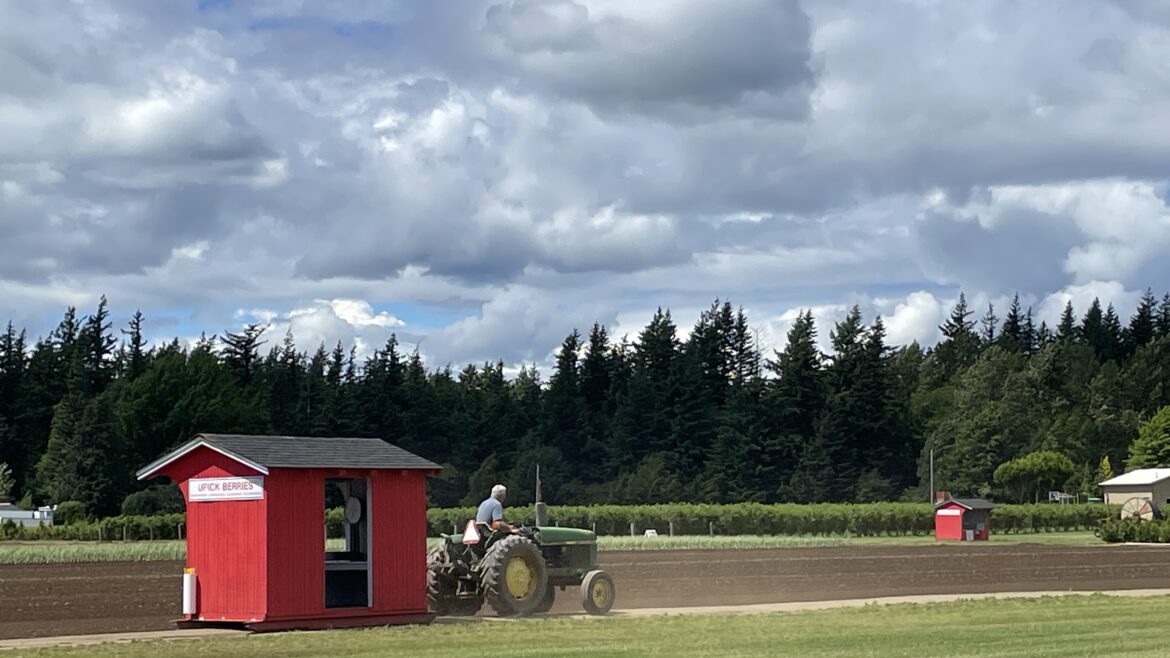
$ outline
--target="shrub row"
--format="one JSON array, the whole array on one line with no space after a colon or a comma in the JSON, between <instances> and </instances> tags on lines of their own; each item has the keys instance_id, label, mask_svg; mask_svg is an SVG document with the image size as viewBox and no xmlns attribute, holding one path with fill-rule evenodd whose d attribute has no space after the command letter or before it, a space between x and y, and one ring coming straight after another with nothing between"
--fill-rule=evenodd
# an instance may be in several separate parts
<instances>
[{"instance_id":1,"label":"shrub row","mask_svg":"<svg viewBox=\"0 0 1170 658\"><path fill-rule=\"evenodd\" d=\"M1111 519L1101 524L1099 533L1102 540L1110 543L1131 542L1156 543L1170 543L1170 520L1164 520L1143 521L1128 519Z\"/></svg>"},{"instance_id":2,"label":"shrub row","mask_svg":"<svg viewBox=\"0 0 1170 658\"><path fill-rule=\"evenodd\" d=\"M33 527L23 527L7 521L0 525L0 538L19 540L68 540L72 541L178 539L185 537L185 514L167 514L151 516L121 516L105 518L98 521L84 521L71 524Z\"/></svg>"},{"instance_id":3,"label":"shrub row","mask_svg":"<svg viewBox=\"0 0 1170 658\"><path fill-rule=\"evenodd\" d=\"M549 522L560 526L593 529L600 535L629 535L631 522L638 534L649 528L664 534L673 522L675 534L766 535L832 535L847 534L861 536L930 534L934 530L932 507L926 503L820 504L764 504L747 503L723 505L702 504L563 506L549 506ZM1106 505L1094 504L1070 505L1029 504L999 506L992 514L992 532L999 533L1082 530L1096 528L1110 513ZM475 512L474 507L428 510L428 530L431 535L459 530ZM534 515L533 507L508 508L510 518L532 523Z\"/></svg>"},{"instance_id":4,"label":"shrub row","mask_svg":"<svg viewBox=\"0 0 1170 658\"><path fill-rule=\"evenodd\" d=\"M637 535L651 528L665 535L673 522L675 535L848 535L863 536L894 535L926 535L934 531L930 504L921 503L825 504L764 504L746 503L723 505L704 504L549 506L550 523L560 526L593 529L600 535L629 535L631 523ZM0 530L0 539L118 540L179 539L185 531L185 514L168 514L153 516L120 516L89 522L26 529L6 522ZM992 514L992 533L1007 533L1096 529L1101 521L1112 514L1105 505L1070 505L1030 504L999 506ZM427 510L428 536L459 531L475 511L474 507ZM345 529L341 508L326 511L326 536L342 537ZM533 506L507 508L509 519L534 523Z\"/></svg>"}]
</instances>

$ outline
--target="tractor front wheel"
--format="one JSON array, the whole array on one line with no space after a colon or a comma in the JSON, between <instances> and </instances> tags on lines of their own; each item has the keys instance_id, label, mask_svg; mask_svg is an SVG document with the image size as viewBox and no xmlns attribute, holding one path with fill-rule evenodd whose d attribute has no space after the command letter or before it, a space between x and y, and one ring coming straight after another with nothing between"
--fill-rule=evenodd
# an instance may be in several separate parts
<instances>
[{"instance_id":1,"label":"tractor front wheel","mask_svg":"<svg viewBox=\"0 0 1170 658\"><path fill-rule=\"evenodd\" d=\"M614 603L616 591L612 578L604 572L599 570L589 571L584 577L580 589L583 607L591 615L604 615L610 611Z\"/></svg>"},{"instance_id":2,"label":"tractor front wheel","mask_svg":"<svg viewBox=\"0 0 1170 658\"><path fill-rule=\"evenodd\" d=\"M542 553L535 543L528 539L512 534L496 542L488 551L483 560L481 568L481 590L487 603L501 616L522 615L533 611L544 594L547 584L547 573Z\"/></svg>"}]
</instances>

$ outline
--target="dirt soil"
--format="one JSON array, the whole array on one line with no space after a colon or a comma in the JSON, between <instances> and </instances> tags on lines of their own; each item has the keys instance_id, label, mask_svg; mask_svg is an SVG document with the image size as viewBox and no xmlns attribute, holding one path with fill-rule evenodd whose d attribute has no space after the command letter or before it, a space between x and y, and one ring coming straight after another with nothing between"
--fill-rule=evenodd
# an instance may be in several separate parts
<instances>
[{"instance_id":1,"label":"dirt soil","mask_svg":"<svg viewBox=\"0 0 1170 658\"><path fill-rule=\"evenodd\" d=\"M1083 591L1170 588L1170 572L1165 569L1170 546L1133 546L969 545L885 546L726 551L602 552L600 565L613 576L617 589L617 609L757 604L931 594L968 594L1004 591ZM175 561L68 565L0 566L0 639L169 629L180 610L182 564ZM576 588L558 592L553 612L578 613L582 610Z\"/></svg>"}]
</instances>

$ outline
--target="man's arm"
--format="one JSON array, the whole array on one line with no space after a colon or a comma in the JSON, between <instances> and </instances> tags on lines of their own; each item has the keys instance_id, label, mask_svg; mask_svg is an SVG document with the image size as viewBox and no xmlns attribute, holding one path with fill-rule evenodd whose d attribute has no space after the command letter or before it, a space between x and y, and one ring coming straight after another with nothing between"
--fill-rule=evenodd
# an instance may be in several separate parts
<instances>
[{"instance_id":1,"label":"man's arm","mask_svg":"<svg viewBox=\"0 0 1170 658\"><path fill-rule=\"evenodd\" d=\"M496 531L502 527L507 527L514 535L517 531L516 528L505 522L503 516L503 509L502 504L493 508L492 513L492 519L491 528Z\"/></svg>"}]
</instances>

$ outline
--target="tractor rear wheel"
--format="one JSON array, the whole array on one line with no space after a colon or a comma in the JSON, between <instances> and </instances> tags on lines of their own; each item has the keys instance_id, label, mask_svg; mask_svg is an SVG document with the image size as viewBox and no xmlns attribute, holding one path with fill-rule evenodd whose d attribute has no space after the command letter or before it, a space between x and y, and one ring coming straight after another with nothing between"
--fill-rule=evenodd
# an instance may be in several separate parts
<instances>
[{"instance_id":1,"label":"tractor rear wheel","mask_svg":"<svg viewBox=\"0 0 1170 658\"><path fill-rule=\"evenodd\" d=\"M456 585L454 581L440 573L440 567L446 563L446 556L444 548L441 544L427 552L427 567L426 596L428 607L432 613L442 616L449 614L456 599Z\"/></svg>"},{"instance_id":2,"label":"tractor rear wheel","mask_svg":"<svg viewBox=\"0 0 1170 658\"><path fill-rule=\"evenodd\" d=\"M583 607L591 615L604 615L610 611L614 603L616 591L612 578L604 572L599 570L595 570L587 573L584 577L580 588Z\"/></svg>"},{"instance_id":3,"label":"tractor rear wheel","mask_svg":"<svg viewBox=\"0 0 1170 658\"><path fill-rule=\"evenodd\" d=\"M536 606L531 610L535 613L546 613L551 609L555 602L556 594L556 588L552 585L547 585L544 596Z\"/></svg>"},{"instance_id":4,"label":"tractor rear wheel","mask_svg":"<svg viewBox=\"0 0 1170 658\"><path fill-rule=\"evenodd\" d=\"M543 556L536 544L527 538L511 535L496 542L488 551L481 564L480 572L482 597L500 616L522 615L533 611L545 592L547 581L547 572Z\"/></svg>"}]
</instances>

